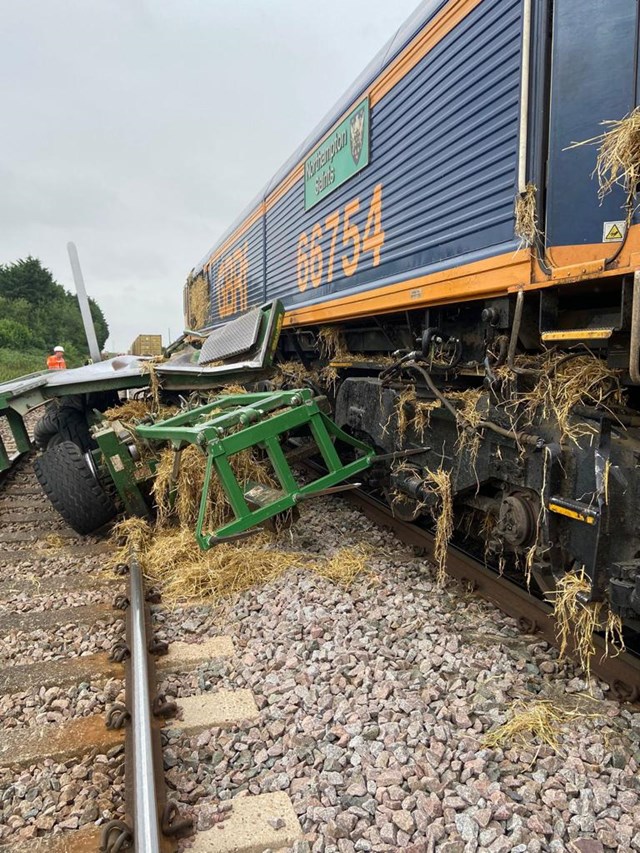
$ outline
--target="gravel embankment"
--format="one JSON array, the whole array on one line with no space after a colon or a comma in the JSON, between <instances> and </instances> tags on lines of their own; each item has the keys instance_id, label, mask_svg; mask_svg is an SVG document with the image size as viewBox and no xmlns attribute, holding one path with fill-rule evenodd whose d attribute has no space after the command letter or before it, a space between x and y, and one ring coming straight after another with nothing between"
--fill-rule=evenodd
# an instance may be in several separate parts
<instances>
[{"instance_id":1,"label":"gravel embankment","mask_svg":"<svg viewBox=\"0 0 640 853\"><path fill-rule=\"evenodd\" d=\"M185 695L235 686L252 688L261 711L257 723L184 738L176 728L167 733L165 755L168 784L180 802L193 809L201 828L210 825L219 800L278 790L289 792L307 839L296 851L341 851L440 850L444 853L566 851L640 850L639 766L640 760L640 714L609 699L606 685L593 681L589 690L579 670L558 661L556 652L534 637L521 635L514 621L450 583L445 591L437 590L433 571L389 534L378 529L344 502L333 498L306 508L289 544L323 554L359 541L375 545L378 553L371 561L373 576L359 580L349 592L311 574L298 570L263 588L244 593L231 603L209 609L201 605L166 613L166 630L174 639L198 639L202 634L233 633L238 654L231 662L215 662L190 675L168 677L162 687L167 694ZM585 715L558 729L559 750L536 744L486 749L482 737L506 719L515 700L552 699L555 707L580 707Z\"/></svg>"},{"instance_id":2,"label":"gravel embankment","mask_svg":"<svg viewBox=\"0 0 640 853\"><path fill-rule=\"evenodd\" d=\"M91 624L77 624L71 621L53 628L11 631L0 638L0 666L19 665L43 661L69 659L85 655L91 655L101 651L109 651L115 643L124 636L124 622L121 618L110 621L99 619Z\"/></svg>"},{"instance_id":3,"label":"gravel embankment","mask_svg":"<svg viewBox=\"0 0 640 853\"><path fill-rule=\"evenodd\" d=\"M575 850L587 853L640 850L640 713L611 700L607 685L594 681L587 686L581 673L536 637L522 635L514 622L451 582L441 591L428 564L341 499L324 499L303 506L301 519L282 538L287 549L330 556L343 546L365 543L373 549L369 573L347 590L301 569L223 602L154 606L154 622L160 638L193 642L227 633L233 636L237 654L231 660L215 661L188 674L166 676L160 690L176 697L233 687L251 688L260 710L259 720L225 730L213 729L190 738L169 726L164 734L166 778L171 792L203 829L214 824L220 803L236 796L282 790L289 794L305 834L293 853L371 851L528 853ZM122 798L121 753L66 763L44 762L22 771L0 771L0 839L5 841L99 823L120 813ZM123 697L121 681L18 693L0 700L0 717L7 729L25 729L97 713ZM1 666L90 653L110 646L122 633L122 623L91 626L69 623L45 630L14 631L0 639ZM508 718L514 702L550 699L556 708L579 708L583 715L558 728L559 750L535 743L488 748L483 737ZM101 557L73 561L53 550L49 556L0 567L0 581L20 571L45 578L84 567L89 577L100 572ZM58 607L65 595L54 592L32 602L20 593L5 601L1 619L13 604L22 617ZM91 602L78 591L68 596L66 607Z\"/></svg>"},{"instance_id":4,"label":"gravel embankment","mask_svg":"<svg viewBox=\"0 0 640 853\"><path fill-rule=\"evenodd\" d=\"M44 496L24 494L25 489L38 488L31 466L22 464L6 478L0 496L0 514L42 512L37 522L3 523L3 535L26 531L38 537L36 541L5 541L0 544L0 670L11 672L12 667L87 655L108 649L125 633L121 614L112 614L113 597L125 584L105 583L104 555L70 555L75 540L58 541L56 533L68 530L60 517L43 508ZM0 768L0 848L10 850L20 841L107 822L124 814L123 747L119 746L102 755L95 749L81 758L62 762L46 759L27 765ZM123 682L116 680L84 682L68 687L39 687L26 676L23 691L0 696L0 720L2 731L9 734L18 729L27 735L40 730L46 739L47 726L57 727L75 718L103 715L114 702L124 700ZM102 540L86 538L81 545L96 544ZM13 561L17 551L26 558Z\"/></svg>"},{"instance_id":5,"label":"gravel embankment","mask_svg":"<svg viewBox=\"0 0 640 853\"><path fill-rule=\"evenodd\" d=\"M2 696L0 700L0 717L5 730L49 723L59 724L74 718L104 713L114 702L124 702L124 683L116 678L96 684L89 682L84 682L68 688L56 686Z\"/></svg>"},{"instance_id":6,"label":"gravel embankment","mask_svg":"<svg viewBox=\"0 0 640 853\"><path fill-rule=\"evenodd\" d=\"M100 588L91 588L79 591L67 591L61 596L48 596L38 595L34 598L32 593L26 592L19 592L12 596L7 596L0 604L0 616L6 616L17 613L35 613L53 610L61 610L89 604L101 604L106 605L110 604L113 598L113 591L106 587Z\"/></svg>"},{"instance_id":7,"label":"gravel embankment","mask_svg":"<svg viewBox=\"0 0 640 853\"><path fill-rule=\"evenodd\" d=\"M51 548L44 539L34 544L30 543L18 543L12 550L23 550L29 554L24 560L4 562L0 553L0 580L9 579L13 581L17 578L23 577L28 580L36 580L40 581L56 578L64 579L66 575L73 574L85 575L89 584L94 579L104 579L104 555L75 556L69 551L73 546L72 541L62 549L57 546ZM87 537L82 544L89 544L97 540L92 540ZM12 528L7 524L7 531Z\"/></svg>"}]
</instances>

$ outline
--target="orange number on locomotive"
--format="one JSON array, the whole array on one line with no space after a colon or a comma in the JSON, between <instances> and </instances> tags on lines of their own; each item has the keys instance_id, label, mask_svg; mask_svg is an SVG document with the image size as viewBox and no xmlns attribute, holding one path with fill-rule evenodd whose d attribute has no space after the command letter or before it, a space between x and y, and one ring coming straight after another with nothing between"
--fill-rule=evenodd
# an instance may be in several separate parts
<instances>
[{"instance_id":1,"label":"orange number on locomotive","mask_svg":"<svg viewBox=\"0 0 640 853\"><path fill-rule=\"evenodd\" d=\"M248 241L242 247L237 249L232 253L228 254L219 264L216 286L219 313L221 317L226 317L248 308L248 273L249 269L248 252Z\"/></svg>"},{"instance_id":2,"label":"orange number on locomotive","mask_svg":"<svg viewBox=\"0 0 640 853\"><path fill-rule=\"evenodd\" d=\"M359 227L353 220L360 208L360 198L355 198L345 204L343 213L339 210L331 211L326 217L324 223L324 235L331 233L326 266L322 245L323 229L320 223L314 223L311 230L311 239L305 230L299 235L297 247L297 284L301 293L306 291L309 281L315 289L322 284L323 273L326 269L326 283L332 283L334 276L336 246L341 218L343 223L342 236L342 245L344 250L340 257L340 261L344 274L348 277L354 275L364 254L372 253L372 267L379 265L385 238L385 233L382 227L382 182L374 187L362 237Z\"/></svg>"}]
</instances>

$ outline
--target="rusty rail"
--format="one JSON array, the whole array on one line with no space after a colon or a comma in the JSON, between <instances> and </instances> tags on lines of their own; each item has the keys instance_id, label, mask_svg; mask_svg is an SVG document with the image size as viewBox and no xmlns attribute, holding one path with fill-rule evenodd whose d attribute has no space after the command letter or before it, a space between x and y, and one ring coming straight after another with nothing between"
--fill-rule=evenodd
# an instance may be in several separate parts
<instances>
[{"instance_id":1,"label":"rusty rail","mask_svg":"<svg viewBox=\"0 0 640 853\"><path fill-rule=\"evenodd\" d=\"M128 564L121 569L129 574L128 596L122 596L116 606L127 610L126 639L118 642L112 651L112 656L125 662L126 705L112 707L107 722L108 727L126 726L125 741L125 775L126 815L124 820L110 821L102 830L101 853L117 853L122 849L131 849L139 853L174 853L177 837L191 830L192 820L180 817L175 802L166 800L161 737L161 719L175 714L176 706L157 693L155 656L167 653L167 644L153 638L149 603L159 600L158 596L145 591L142 573L136 554L132 551Z\"/></svg>"},{"instance_id":2,"label":"rusty rail","mask_svg":"<svg viewBox=\"0 0 640 853\"><path fill-rule=\"evenodd\" d=\"M129 560L130 582L130 595L129 612L130 616L131 702L130 706L133 749L131 755L133 763L133 810L134 820L133 833L135 850L147 853L160 853L160 829L156 801L156 781L153 735L147 638L145 620L145 605L142 576L137 558L133 554Z\"/></svg>"}]
</instances>

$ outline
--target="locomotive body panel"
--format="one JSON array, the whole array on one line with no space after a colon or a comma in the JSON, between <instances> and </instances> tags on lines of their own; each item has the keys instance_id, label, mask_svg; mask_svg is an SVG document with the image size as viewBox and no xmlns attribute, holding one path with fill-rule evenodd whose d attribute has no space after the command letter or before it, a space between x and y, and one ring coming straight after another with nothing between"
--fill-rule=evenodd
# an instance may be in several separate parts
<instances>
[{"instance_id":1,"label":"locomotive body panel","mask_svg":"<svg viewBox=\"0 0 640 853\"><path fill-rule=\"evenodd\" d=\"M265 250L264 219L259 215L241 235L231 242L225 244L213 251L202 270L207 282L207 287L210 298L210 320L215 324L232 319L248 309L266 301L264 289L264 264Z\"/></svg>"},{"instance_id":2,"label":"locomotive body panel","mask_svg":"<svg viewBox=\"0 0 640 853\"><path fill-rule=\"evenodd\" d=\"M398 32L240 218L191 274L206 274L211 307L206 327L217 326L263 300L281 299L286 307L285 326L341 321L530 289L616 276L633 270L640 247L640 226L633 224L622 246L605 241L605 222L625 221L624 190L618 186L600 203L596 181L592 178L596 157L594 145L567 149L571 142L598 134L603 120L622 117L637 101L637 3L628 0L610 6L594 0L559 0L555 4L522 0L427 0ZM333 142L333 138L365 102L367 106L369 162L310 206L306 163ZM537 187L538 219L552 269L537 263L515 234L514 200L522 188L523 161L527 180ZM530 62L523 67L523 43L530 6ZM614 264L604 263L619 248Z\"/></svg>"},{"instance_id":3,"label":"locomotive body panel","mask_svg":"<svg viewBox=\"0 0 640 853\"><path fill-rule=\"evenodd\" d=\"M618 185L600 202L597 181L591 177L596 165L596 148L591 145L569 148L573 143L594 138L603 132L603 121L623 118L636 105L635 52L637 48L638 5L636 0L620 0L612 4L591 0L556 0L554 5L552 39L550 111L546 221L546 233L549 246L566 246L602 243L604 222L625 220L625 191ZM603 257L612 254L610 246L601 253Z\"/></svg>"},{"instance_id":4,"label":"locomotive body panel","mask_svg":"<svg viewBox=\"0 0 640 853\"><path fill-rule=\"evenodd\" d=\"M297 154L297 163L289 163L247 213L194 272L208 274L212 309L210 323L214 326L234 315L232 302L220 292L220 263L243 246L248 234L263 229L264 257L257 250L249 261L249 280L263 283L236 300L236 309L265 299L280 298L290 312L354 297L365 305L374 291L415 277L514 253L518 243L514 237L513 191L517 167L522 14L520 0L459 0L449 4L423 4L421 24L408 41L395 47L398 55L385 63L360 91L352 91L353 103L331 117L329 129L309 139ZM312 207L305 211L305 160L365 98L369 109L370 163ZM406 298L419 303L429 297L421 290Z\"/></svg>"}]
</instances>

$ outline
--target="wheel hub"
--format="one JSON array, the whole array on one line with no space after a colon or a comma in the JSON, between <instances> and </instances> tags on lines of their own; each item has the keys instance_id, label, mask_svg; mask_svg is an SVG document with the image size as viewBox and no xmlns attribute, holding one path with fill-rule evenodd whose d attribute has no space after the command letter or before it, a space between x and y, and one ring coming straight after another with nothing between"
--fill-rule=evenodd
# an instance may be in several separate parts
<instances>
[{"instance_id":1,"label":"wheel hub","mask_svg":"<svg viewBox=\"0 0 640 853\"><path fill-rule=\"evenodd\" d=\"M522 495L509 495L503 499L500 508L497 531L501 538L514 548L519 548L530 544L534 537L536 529L536 512L534 504L529 497Z\"/></svg>"}]
</instances>

